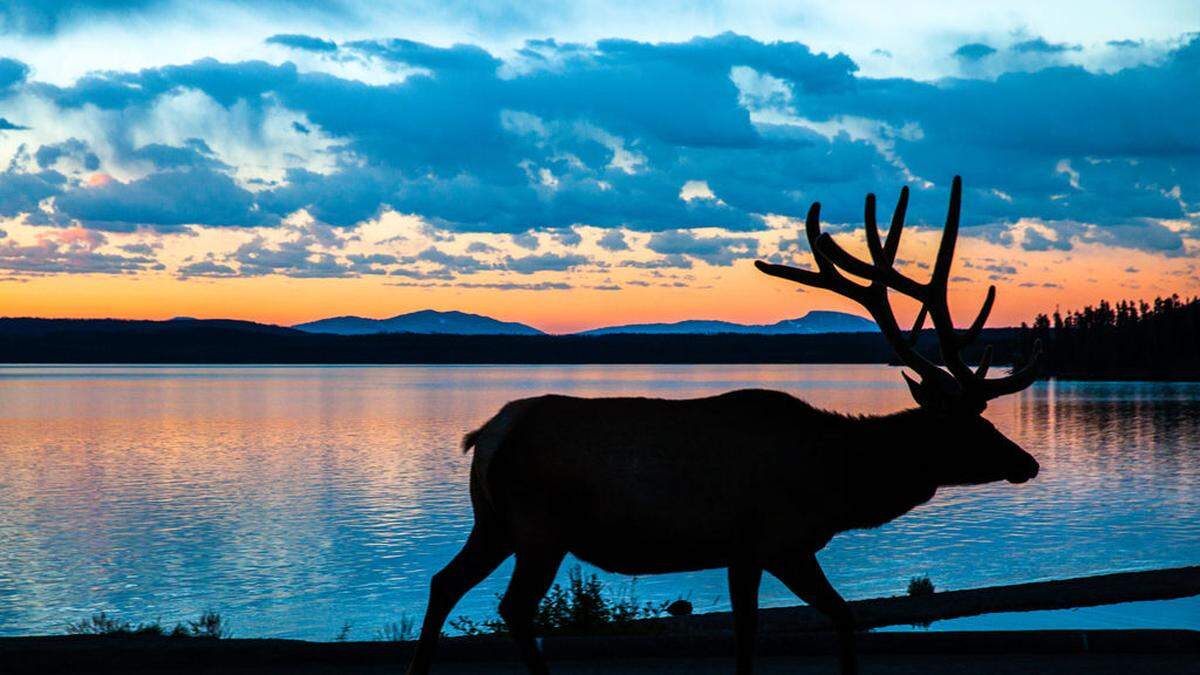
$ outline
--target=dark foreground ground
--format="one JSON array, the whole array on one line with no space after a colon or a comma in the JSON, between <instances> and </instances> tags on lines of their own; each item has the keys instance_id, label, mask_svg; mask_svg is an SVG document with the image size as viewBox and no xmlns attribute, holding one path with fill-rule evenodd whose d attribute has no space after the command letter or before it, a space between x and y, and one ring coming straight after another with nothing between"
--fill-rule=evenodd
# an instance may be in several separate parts
<instances>
[{"instance_id":1,"label":"dark foreground ground","mask_svg":"<svg viewBox=\"0 0 1200 675\"><path fill-rule=\"evenodd\" d=\"M1147 673L1200 675L1200 631L1138 631L919 632L864 634L859 640L863 675L1021 673L1102 674ZM0 639L0 671L3 675L65 673L243 673L305 675L402 673L411 647L406 643L313 643L283 640L248 640L158 639L66 636ZM731 639L726 635L547 638L544 645L555 675L582 674L648 675L655 673L699 675L732 673ZM767 634L760 642L759 674L830 674L838 672L831 650L832 635L810 634ZM446 640L435 673L447 675L525 672L512 658L512 647L504 639Z\"/></svg>"}]
</instances>

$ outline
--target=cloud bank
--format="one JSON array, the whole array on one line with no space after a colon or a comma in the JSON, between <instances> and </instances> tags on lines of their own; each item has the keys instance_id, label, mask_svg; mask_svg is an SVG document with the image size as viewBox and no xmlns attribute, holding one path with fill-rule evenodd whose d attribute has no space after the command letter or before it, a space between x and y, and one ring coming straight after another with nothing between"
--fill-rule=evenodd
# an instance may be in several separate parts
<instances>
[{"instance_id":1,"label":"cloud bank","mask_svg":"<svg viewBox=\"0 0 1200 675\"><path fill-rule=\"evenodd\" d=\"M285 243L257 239L217 258L194 259L176 269L181 276L333 276L386 273L407 262L447 280L493 268L519 275L570 270L596 262L575 251L581 226L600 229L595 245L615 257L629 250L625 232L647 233L646 248L662 257L633 265L723 266L764 252L752 235L802 215L815 199L831 223L857 223L866 192L881 191L886 202L904 184L914 190L911 223L939 223L951 176L962 173L967 180L967 232L1029 250L1069 250L1080 241L1180 256L1197 236L1200 137L1194 103L1200 100L1200 38L1186 38L1152 62L1101 72L1062 64L1062 57L1083 47L1034 37L1003 47L966 41L952 54L967 67L1009 68L995 75L926 81L864 77L850 56L816 52L800 42L767 42L731 33L663 44L619 39L580 44L537 39L502 57L474 44L439 46L403 39L339 41L296 33L274 35L268 43L297 54L295 62L204 60L133 71L95 72L65 86L39 81L21 61L0 57L0 215L37 226L165 236L221 229L278 229L300 217L313 228ZM481 260L430 248L406 261L382 251L362 251L355 260L335 250L358 229L388 213L413 216L447 237L468 233L504 234L529 251ZM71 257L95 251L46 239L36 250L10 246L3 260L27 255L69 272ZM61 17L33 13L18 18L32 29L52 31ZM103 263L119 273L149 267L138 257ZM381 75L367 79L346 74L350 66Z\"/></svg>"}]
</instances>

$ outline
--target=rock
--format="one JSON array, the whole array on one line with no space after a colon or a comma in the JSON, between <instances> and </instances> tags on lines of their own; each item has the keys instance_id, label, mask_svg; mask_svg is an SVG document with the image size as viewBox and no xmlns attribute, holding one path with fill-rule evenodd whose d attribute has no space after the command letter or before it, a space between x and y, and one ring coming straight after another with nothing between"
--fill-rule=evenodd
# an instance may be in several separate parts
<instances>
[{"instance_id":1,"label":"rock","mask_svg":"<svg viewBox=\"0 0 1200 675\"><path fill-rule=\"evenodd\" d=\"M670 603L666 608L666 612L672 616L682 616L691 615L693 612L693 606L690 601L683 599L679 599Z\"/></svg>"}]
</instances>

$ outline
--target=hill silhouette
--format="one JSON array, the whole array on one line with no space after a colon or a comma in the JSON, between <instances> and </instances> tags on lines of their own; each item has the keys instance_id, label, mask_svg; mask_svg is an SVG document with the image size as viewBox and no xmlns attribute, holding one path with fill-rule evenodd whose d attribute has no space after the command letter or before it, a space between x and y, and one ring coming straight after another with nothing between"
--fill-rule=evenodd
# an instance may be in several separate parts
<instances>
[{"instance_id":1,"label":"hill silhouette","mask_svg":"<svg viewBox=\"0 0 1200 675\"><path fill-rule=\"evenodd\" d=\"M875 332L877 328L873 321L856 315L841 312L813 310L799 318L783 320L772 324L743 324L725 321L709 320L689 320L671 323L656 323L636 324L606 327L581 332L585 335L599 335L625 333L644 334L708 334L731 333L762 334L805 334Z\"/></svg>"},{"instance_id":2,"label":"hill silhouette","mask_svg":"<svg viewBox=\"0 0 1200 675\"><path fill-rule=\"evenodd\" d=\"M540 335L542 331L522 323L501 321L485 316L457 311L421 310L384 319L373 319L355 316L334 317L295 325L293 328L307 332L349 335L384 333L464 334L495 334Z\"/></svg>"},{"instance_id":3,"label":"hill silhouette","mask_svg":"<svg viewBox=\"0 0 1200 675\"><path fill-rule=\"evenodd\" d=\"M755 363L889 363L893 352L879 333L763 335L749 334L681 335L616 334L612 335L467 335L392 333L350 336L307 332L290 328L228 320L133 321L17 318L0 320L0 352L8 363L175 363L414 364ZM975 358L986 344L995 344L997 364L1007 363L1017 342L1015 329L987 329L967 358ZM918 344L936 358L936 341L927 331Z\"/></svg>"}]
</instances>

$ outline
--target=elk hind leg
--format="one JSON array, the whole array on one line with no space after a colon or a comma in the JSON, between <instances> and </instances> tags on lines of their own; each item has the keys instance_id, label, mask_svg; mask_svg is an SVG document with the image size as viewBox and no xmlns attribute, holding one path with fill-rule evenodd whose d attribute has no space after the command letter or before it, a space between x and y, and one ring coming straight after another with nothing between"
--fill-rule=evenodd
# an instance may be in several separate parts
<instances>
[{"instance_id":1,"label":"elk hind leg","mask_svg":"<svg viewBox=\"0 0 1200 675\"><path fill-rule=\"evenodd\" d=\"M838 635L841 670L843 675L854 675L858 672L854 641L855 637L855 620L850 606L830 584L814 555L805 555L768 566L767 570L776 577L801 599L830 618Z\"/></svg>"},{"instance_id":2,"label":"elk hind leg","mask_svg":"<svg viewBox=\"0 0 1200 675\"><path fill-rule=\"evenodd\" d=\"M506 623L518 649L519 654L531 675L548 675L548 668L537 644L534 632L534 620L540 602L552 584L565 553L557 552L533 551L518 551L513 575L499 606L499 613Z\"/></svg>"},{"instance_id":3,"label":"elk hind leg","mask_svg":"<svg viewBox=\"0 0 1200 675\"><path fill-rule=\"evenodd\" d=\"M408 675L425 675L429 671L444 622L453 608L468 591L482 581L513 553L498 533L481 526L478 520L462 549L444 568L433 576L430 585L430 595L417 646L408 670Z\"/></svg>"}]
</instances>

